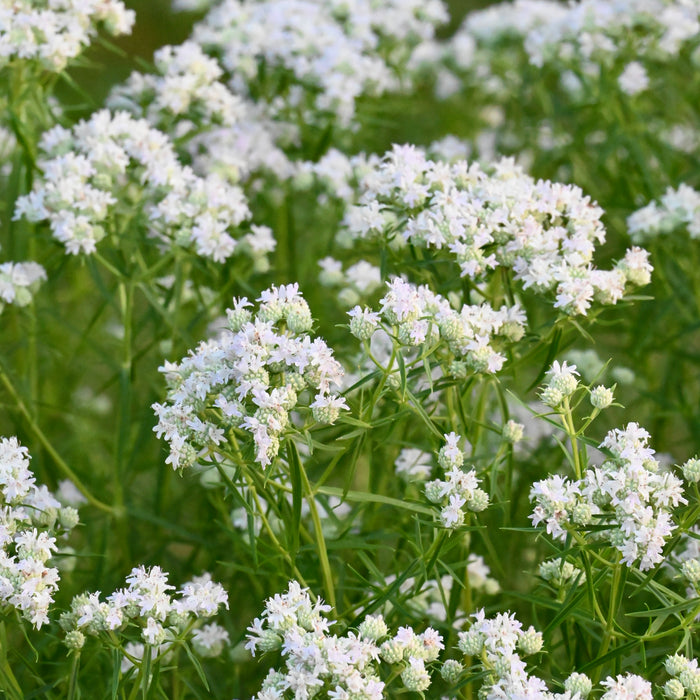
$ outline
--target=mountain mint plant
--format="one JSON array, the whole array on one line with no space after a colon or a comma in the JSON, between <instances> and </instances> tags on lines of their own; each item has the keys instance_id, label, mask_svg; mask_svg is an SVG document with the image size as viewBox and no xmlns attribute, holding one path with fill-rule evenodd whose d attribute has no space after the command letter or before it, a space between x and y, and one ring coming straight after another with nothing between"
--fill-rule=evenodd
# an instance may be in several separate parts
<instances>
[{"instance_id":1,"label":"mountain mint plant","mask_svg":"<svg viewBox=\"0 0 700 700\"><path fill-rule=\"evenodd\" d=\"M700 143L699 114L700 4L697 0L485 0L476 10L452 0L0 0L0 422L0 683L2 698L62 700L244 700L700 700L697 637L700 623Z\"/></svg>"}]
</instances>

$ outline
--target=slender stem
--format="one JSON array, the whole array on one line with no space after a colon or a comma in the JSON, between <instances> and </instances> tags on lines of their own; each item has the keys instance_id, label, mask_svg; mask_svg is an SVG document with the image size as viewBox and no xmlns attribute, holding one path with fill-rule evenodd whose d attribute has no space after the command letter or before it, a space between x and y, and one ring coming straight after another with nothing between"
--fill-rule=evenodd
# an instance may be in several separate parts
<instances>
[{"instance_id":1,"label":"slender stem","mask_svg":"<svg viewBox=\"0 0 700 700\"><path fill-rule=\"evenodd\" d=\"M314 532L320 561L321 569L327 601L332 607L336 608L335 590L327 550L314 494L305 469L300 459L299 461L300 471L302 482L314 527Z\"/></svg>"},{"instance_id":2,"label":"slender stem","mask_svg":"<svg viewBox=\"0 0 700 700\"><path fill-rule=\"evenodd\" d=\"M468 564L466 564L464 578L464 589L461 598L461 607L468 616L473 608L472 591L469 576ZM466 700L472 700L473 694L473 688L472 684L467 684L462 695ZM472 662L472 657L468 656L465 659L465 665L467 668L471 666ZM468 546L464 546L463 550L465 557L468 563Z\"/></svg>"},{"instance_id":3,"label":"slender stem","mask_svg":"<svg viewBox=\"0 0 700 700\"><path fill-rule=\"evenodd\" d=\"M62 473L73 482L76 487L85 497L89 503L99 509L119 517L123 516L123 509L105 504L94 496L75 473L61 457L41 429L12 384L4 369L0 366L0 379L12 398L17 408L23 416L31 430Z\"/></svg>"},{"instance_id":4,"label":"slender stem","mask_svg":"<svg viewBox=\"0 0 700 700\"><path fill-rule=\"evenodd\" d=\"M71 671L67 696L68 700L73 700L77 697L78 687L78 673L80 661L80 652L74 652L73 659L71 666Z\"/></svg>"},{"instance_id":5,"label":"slender stem","mask_svg":"<svg viewBox=\"0 0 700 700\"><path fill-rule=\"evenodd\" d=\"M598 658L604 657L608 650L612 637L613 627L618 605L618 590L620 581L622 565L619 562L619 554L618 556L618 562L615 563L613 572L608 613L605 630L598 655ZM602 666L599 666L596 672L594 682L597 683L602 675Z\"/></svg>"},{"instance_id":6,"label":"slender stem","mask_svg":"<svg viewBox=\"0 0 700 700\"><path fill-rule=\"evenodd\" d=\"M258 495L257 490L245 467L242 471L247 483L249 491L253 497L258 513L264 528L277 550L287 562L291 569L294 576L305 588L309 588L303 577L286 548L281 545L270 524ZM230 483L230 480L221 466L217 464L217 468L224 479Z\"/></svg>"},{"instance_id":7,"label":"slender stem","mask_svg":"<svg viewBox=\"0 0 700 700\"><path fill-rule=\"evenodd\" d=\"M564 427L570 439L571 443L575 475L577 479L582 479L582 471L581 460L577 440L577 435L574 424L572 412L568 397L565 397L563 403L565 411L561 416Z\"/></svg>"},{"instance_id":8,"label":"slender stem","mask_svg":"<svg viewBox=\"0 0 700 700\"><path fill-rule=\"evenodd\" d=\"M118 290L123 329L122 355L119 373L119 405L115 435L116 468L114 472L114 490L117 503L122 508L124 504L124 473L128 454L131 420L131 380L133 359L132 348L133 294L133 285L120 282Z\"/></svg>"}]
</instances>

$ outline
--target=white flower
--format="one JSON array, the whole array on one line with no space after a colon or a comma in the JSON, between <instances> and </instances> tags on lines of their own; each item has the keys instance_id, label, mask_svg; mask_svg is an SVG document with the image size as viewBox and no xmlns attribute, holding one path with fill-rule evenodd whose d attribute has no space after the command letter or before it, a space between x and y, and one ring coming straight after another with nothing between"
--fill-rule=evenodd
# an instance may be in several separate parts
<instances>
[{"instance_id":1,"label":"white flower","mask_svg":"<svg viewBox=\"0 0 700 700\"><path fill-rule=\"evenodd\" d=\"M344 371L324 341L319 338L312 339L306 332L313 324L310 311L296 283L270 288L261 292L257 314L253 316L248 299L234 300L234 307L227 312L231 330L210 341L203 343L179 364L167 363L162 369L171 386L166 404L153 404L159 422L153 430L170 444L170 455L166 461L175 468L188 468L201 456L215 451L232 425L247 432L251 436L257 462L264 467L270 464L279 451L280 441L290 424L290 411L303 407L298 397L307 387L311 392L310 400L302 399L318 422L333 423L347 406L345 399L335 393L334 388L340 384Z\"/></svg>"},{"instance_id":2,"label":"white flower","mask_svg":"<svg viewBox=\"0 0 700 700\"><path fill-rule=\"evenodd\" d=\"M60 72L90 44L101 27L114 35L130 33L135 20L134 10L127 10L122 0L106 0L82 2L60 2L38 3L33 0L14 0L9 3L5 0L0 6L0 67L17 59L38 61L46 71Z\"/></svg>"},{"instance_id":3,"label":"white flower","mask_svg":"<svg viewBox=\"0 0 700 700\"><path fill-rule=\"evenodd\" d=\"M649 78L645 67L639 61L633 61L627 65L619 77L618 82L622 91L632 96L644 91L649 87Z\"/></svg>"}]
</instances>

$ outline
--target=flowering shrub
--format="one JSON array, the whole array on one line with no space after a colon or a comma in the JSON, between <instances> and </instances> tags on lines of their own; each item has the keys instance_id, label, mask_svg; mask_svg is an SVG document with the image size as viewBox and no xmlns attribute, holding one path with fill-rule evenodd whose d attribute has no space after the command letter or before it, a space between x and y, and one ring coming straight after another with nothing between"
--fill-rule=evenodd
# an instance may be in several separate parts
<instances>
[{"instance_id":1,"label":"flowering shrub","mask_svg":"<svg viewBox=\"0 0 700 700\"><path fill-rule=\"evenodd\" d=\"M0 1L0 311L1 434L0 449L0 694L12 698L339 700L410 698L608 700L700 698L696 644L700 614L699 211L697 102L700 8L696 0L514 0L449 18L459 3L436 0L175 0L157 5L162 28L143 24L155 3L102 0Z\"/></svg>"}]
</instances>

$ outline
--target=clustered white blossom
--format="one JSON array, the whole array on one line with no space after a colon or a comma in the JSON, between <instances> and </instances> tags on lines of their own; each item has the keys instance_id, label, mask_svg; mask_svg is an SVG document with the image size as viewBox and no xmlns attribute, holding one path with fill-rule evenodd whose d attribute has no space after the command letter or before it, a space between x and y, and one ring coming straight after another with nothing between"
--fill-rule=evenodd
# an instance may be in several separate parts
<instances>
[{"instance_id":1,"label":"clustered white blossom","mask_svg":"<svg viewBox=\"0 0 700 700\"><path fill-rule=\"evenodd\" d=\"M638 242L648 240L663 235L668 235L682 227L687 230L691 238L695 239L700 238L700 192L685 184L681 184L677 189L669 188L658 202L654 201L630 215L627 220L628 230L633 240Z\"/></svg>"},{"instance_id":2,"label":"clustered white blossom","mask_svg":"<svg viewBox=\"0 0 700 700\"><path fill-rule=\"evenodd\" d=\"M58 588L59 571L47 564L57 550L55 534L72 530L78 523L78 513L74 508L62 506L45 486L37 486L32 472L29 467L30 456L26 447L21 446L16 437L0 439L0 541L2 548L0 555L0 606L5 609L14 608L37 629L48 622L48 609Z\"/></svg>"},{"instance_id":3,"label":"clustered white blossom","mask_svg":"<svg viewBox=\"0 0 700 700\"><path fill-rule=\"evenodd\" d=\"M202 344L179 364L167 363L161 368L169 384L168 403L153 405L159 421L154 430L169 442L170 455L166 461L176 469L192 465L200 454L211 454L226 440L225 432L231 428L239 429L241 437L253 438L256 462L265 468L277 456L281 439L290 424L290 411L309 407L315 421L332 424L347 406L344 399L331 388L340 384L343 374L341 365L334 359L332 351L322 339L307 335L312 325L311 313L296 284L273 287L261 293L259 309L254 316L249 309L252 305L246 298L235 299L233 308L227 311L230 330Z\"/></svg>"},{"instance_id":4,"label":"clustered white blossom","mask_svg":"<svg viewBox=\"0 0 700 700\"><path fill-rule=\"evenodd\" d=\"M667 657L664 665L666 670L672 677L664 686L663 689L665 696L671 700L680 700L685 697L694 700L700 696L700 672L697 659L689 659L685 656L681 654L677 654Z\"/></svg>"},{"instance_id":5,"label":"clustered white blossom","mask_svg":"<svg viewBox=\"0 0 700 700\"><path fill-rule=\"evenodd\" d=\"M207 127L197 131L187 144L187 150L192 160L193 168L199 173L214 173L231 183L248 182L257 174L270 174L282 182L290 178L296 173L297 165L283 150L284 145L295 142L298 132L291 124L271 120L260 105L246 101L242 106L240 118L231 127Z\"/></svg>"},{"instance_id":6,"label":"clustered white blossom","mask_svg":"<svg viewBox=\"0 0 700 700\"><path fill-rule=\"evenodd\" d=\"M41 283L48 278L43 267L36 262L28 262L18 263L9 262L0 264L0 312L7 303L22 307L28 305L37 291Z\"/></svg>"},{"instance_id":7,"label":"clustered white blossom","mask_svg":"<svg viewBox=\"0 0 700 700\"><path fill-rule=\"evenodd\" d=\"M304 189L309 187L313 184L319 187L322 191L318 196L319 203L324 203L330 197L340 200L346 204L351 203L355 199L357 182L361 175L370 171L379 165L380 160L379 156L362 153L354 155L349 155L335 148L331 148L316 161L301 161L296 164L295 176L293 182L298 189Z\"/></svg>"},{"instance_id":8,"label":"clustered white blossom","mask_svg":"<svg viewBox=\"0 0 700 700\"><path fill-rule=\"evenodd\" d=\"M578 0L565 4L550 0L516 0L497 4L469 14L451 42L452 54L457 64L464 68L488 64L489 52L491 61L498 60L496 51L503 40L520 40L530 62L539 67L552 62L576 70L577 74L597 78L602 65L609 69L627 56L636 56L637 65L644 69L642 62L661 63L675 59L682 47L696 44L700 33L700 9L695 2L683 0ZM629 71L630 64L623 64L623 75ZM620 87L625 90L624 78Z\"/></svg>"},{"instance_id":9,"label":"clustered white blossom","mask_svg":"<svg viewBox=\"0 0 700 700\"><path fill-rule=\"evenodd\" d=\"M216 60L206 55L197 43L188 41L178 46L164 46L154 53L155 74L132 73L126 81L113 89L106 104L112 109L128 111L137 117L146 118L150 124L161 129L167 126L174 118L178 118L178 136L182 137L200 123L216 123L229 127L235 124L241 117L244 100L231 92L225 84L219 80L224 73Z\"/></svg>"},{"instance_id":10,"label":"clustered white blossom","mask_svg":"<svg viewBox=\"0 0 700 700\"><path fill-rule=\"evenodd\" d=\"M367 615L357 628L342 635L331 634L330 629L334 622L325 616L332 610L319 599L312 603L308 591L292 580L285 594L277 594L267 600L262 615L250 625L247 646L251 653L281 651L285 665L269 671L256 700L268 700L285 697L286 692L295 698L327 697L336 700L383 700L386 683L380 679L379 668L382 662L396 669L407 691L423 692L432 682L426 664L436 661L444 646L441 634L429 627L419 635L411 627L401 627L392 637L382 615Z\"/></svg>"},{"instance_id":11,"label":"clustered white blossom","mask_svg":"<svg viewBox=\"0 0 700 700\"><path fill-rule=\"evenodd\" d=\"M460 632L458 636L458 647L466 656L481 656L484 669L487 673L484 687L482 690L483 696L489 700L519 697L566 698L571 696L549 694L543 681L536 677L528 675L525 664L520 657L519 652L524 655L532 655L541 651L543 643L542 635L532 627L524 631L521 622L516 619L514 614L500 613L491 619L487 619L482 608L472 615L473 619L468 630Z\"/></svg>"},{"instance_id":12,"label":"clustered white blossom","mask_svg":"<svg viewBox=\"0 0 700 700\"><path fill-rule=\"evenodd\" d=\"M460 436L453 432L444 436L446 443L439 451L438 460L446 473L446 480L437 479L426 483L425 488L426 497L432 502L441 505L440 521L443 526L449 529L456 529L464 523L465 517L465 509L474 512L481 512L488 506L489 500L488 494L478 487L479 483L475 469L470 469L467 473L461 469L464 463L464 454L459 446Z\"/></svg>"},{"instance_id":13,"label":"clustered white blossom","mask_svg":"<svg viewBox=\"0 0 700 700\"><path fill-rule=\"evenodd\" d=\"M539 576L545 581L552 584L554 588L561 588L576 584L579 585L585 581L585 573L580 569L564 558L554 558L541 563L538 570Z\"/></svg>"},{"instance_id":14,"label":"clustered white blossom","mask_svg":"<svg viewBox=\"0 0 700 700\"><path fill-rule=\"evenodd\" d=\"M636 674L629 673L622 675L617 675L615 678L609 677L600 684L607 688L606 692L601 696L601 700L617 700L624 698L631 700L653 700L652 689L652 684Z\"/></svg>"},{"instance_id":15,"label":"clustered white blossom","mask_svg":"<svg viewBox=\"0 0 700 700\"><path fill-rule=\"evenodd\" d=\"M541 394L541 398L544 403L552 407L556 407L575 393L579 386L578 378L579 374L576 365L569 365L566 360L561 363L554 361L551 367L547 372L547 381Z\"/></svg>"},{"instance_id":16,"label":"clustered white blossom","mask_svg":"<svg viewBox=\"0 0 700 700\"><path fill-rule=\"evenodd\" d=\"M186 583L178 590L168 582L168 574L158 566L150 567L140 566L134 568L126 578L127 587L116 590L101 601L100 592L80 594L73 599L70 609L61 615L60 624L66 634L65 643L71 649L81 649L86 641L85 635L98 636L104 633L121 633L133 628L139 631L143 643L153 647L169 646L176 640L181 640L195 635L194 628L196 624L200 628L197 639L205 655L222 648L227 636L219 627L206 629L197 624L200 619L207 619L218 613L220 606L228 607L228 595L221 585L213 581L208 572ZM143 654L143 645L137 642L132 655L140 658Z\"/></svg>"},{"instance_id":17,"label":"clustered white blossom","mask_svg":"<svg viewBox=\"0 0 700 700\"><path fill-rule=\"evenodd\" d=\"M672 518L672 509L688 502L683 496L683 482L671 472L663 471L654 456L654 450L648 446L649 433L634 422L624 428L611 430L600 445L613 455L601 465L587 469L580 479L570 479L557 474L532 485L529 499L536 504L531 517L534 527L545 522L547 532L556 539L565 539L569 529L576 530L587 538L606 541L618 550L627 566L638 565L641 570L647 570L664 561L662 550L676 526ZM586 527L597 524L604 527L597 531L586 532Z\"/></svg>"},{"instance_id":18,"label":"clustered white blossom","mask_svg":"<svg viewBox=\"0 0 700 700\"><path fill-rule=\"evenodd\" d=\"M564 693L554 693L549 691L544 681L535 675L530 675L521 656L527 656L539 653L543 645L542 635L531 626L525 630L521 622L512 613L500 613L492 618L487 618L483 609L471 615L474 619L468 630L459 633L458 648L468 657L480 657L486 680L479 694L486 700L506 700L531 698L541 700L585 700L592 691L593 683L584 673L573 672L564 682ZM608 677L600 683L607 691L601 696L605 700L652 700L652 684L637 675L629 674Z\"/></svg>"},{"instance_id":19,"label":"clustered white blossom","mask_svg":"<svg viewBox=\"0 0 700 700\"><path fill-rule=\"evenodd\" d=\"M479 280L498 267L510 268L524 289L556 295L555 307L568 314L585 314L594 300L603 304L614 304L623 297L626 287L647 284L652 270L646 251L634 247L610 270L597 270L592 263L596 245L605 242L605 230L601 220L602 210L576 186L535 180L524 173L512 160L504 159L483 170L478 164L460 161L450 164L429 160L424 151L412 146L394 146L378 167L361 178L359 204L348 209L338 240L342 245L354 244L363 239L385 237L396 242L402 240L418 247L448 251L460 267L462 276Z\"/></svg>"},{"instance_id":20,"label":"clustered white blossom","mask_svg":"<svg viewBox=\"0 0 700 700\"><path fill-rule=\"evenodd\" d=\"M437 344L440 359L449 372L455 376L465 377L468 371L493 373L501 371L507 357L500 350L504 344L518 340L523 336L526 319L523 310L518 306L509 307L504 306L495 311L487 302L480 305L463 305L460 310L453 309L449 301L440 295L433 293L426 285L416 286L398 277L387 283L388 292L380 301L380 313L356 305L349 313L351 333L363 341L369 339L380 326L380 321L384 321L387 332L395 336L402 345L410 347Z\"/></svg>"},{"instance_id":21,"label":"clustered white blossom","mask_svg":"<svg viewBox=\"0 0 700 700\"><path fill-rule=\"evenodd\" d=\"M295 141L296 131L291 124L273 121L266 113L265 107L232 92L223 80L223 70L215 59L205 54L197 42L187 41L181 45L161 47L154 55L156 74L133 73L125 83L116 87L108 99L109 108L126 110L136 117L144 118L153 126L165 132L172 139L183 145L195 171L200 174L214 174L231 183L243 182L258 171L270 172L280 179L288 179L296 169L279 144Z\"/></svg>"},{"instance_id":22,"label":"clustered white blossom","mask_svg":"<svg viewBox=\"0 0 700 700\"><path fill-rule=\"evenodd\" d=\"M231 85L235 92L268 102L272 114L279 115L284 119L297 114L305 123L317 121L320 115L333 115L344 128L352 125L358 98L363 95L380 95L388 91L411 86L410 77L403 71L415 46L433 37L436 26L449 18L441 0L394 0L380 3L364 0L263 0L256 2L241 0L224 0L212 8L202 22L195 26L193 38L208 51L220 54L222 62L231 75Z\"/></svg>"},{"instance_id":23,"label":"clustered white blossom","mask_svg":"<svg viewBox=\"0 0 700 700\"><path fill-rule=\"evenodd\" d=\"M381 272L380 268L364 260L360 260L344 270L341 261L329 256L318 261L322 271L319 276L319 282L324 286L340 289L337 296L339 303L347 307L353 306L373 293L382 286Z\"/></svg>"},{"instance_id":24,"label":"clustered white blossom","mask_svg":"<svg viewBox=\"0 0 700 700\"><path fill-rule=\"evenodd\" d=\"M15 217L36 221L48 220L53 236L66 246L68 254L94 253L99 242L108 234L118 212L127 218L144 210L149 235L165 246L192 246L199 255L221 262L244 250L254 261L275 248L269 228L252 225L251 232L243 235L239 228L251 215L242 189L213 176L202 178L180 163L168 138L141 119L135 119L125 112L111 113L104 109L69 130L58 126L45 133L40 144L42 155L39 162L42 173L29 194L17 199ZM128 235L120 231L115 236Z\"/></svg>"},{"instance_id":25,"label":"clustered white blossom","mask_svg":"<svg viewBox=\"0 0 700 700\"><path fill-rule=\"evenodd\" d=\"M101 27L114 36L131 32L135 19L135 11L127 9L121 0L29 0L0 0L0 68L17 60L34 60L39 62L44 69L54 72L61 72L70 60L78 56L90 43Z\"/></svg>"}]
</instances>

